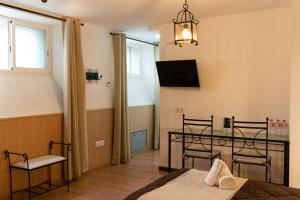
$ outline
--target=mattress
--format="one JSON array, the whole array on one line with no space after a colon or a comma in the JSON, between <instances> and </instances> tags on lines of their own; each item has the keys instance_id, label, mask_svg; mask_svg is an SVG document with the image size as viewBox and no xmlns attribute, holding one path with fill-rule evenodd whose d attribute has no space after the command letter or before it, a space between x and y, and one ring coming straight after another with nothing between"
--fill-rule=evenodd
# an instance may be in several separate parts
<instances>
[{"instance_id":1,"label":"mattress","mask_svg":"<svg viewBox=\"0 0 300 200\"><path fill-rule=\"evenodd\" d=\"M262 182L248 180L243 186L232 198L234 200L292 200L300 200L300 190L279 185L271 184L266 183ZM123 200L137 200L145 194L155 190L161 187L175 179L190 170L188 169L180 169L169 174L163 177L162 177L146 186L134 192ZM201 200L200 196L197 200ZM160 199L163 200L165 199ZM209 199L212 200L214 199Z\"/></svg>"}]
</instances>

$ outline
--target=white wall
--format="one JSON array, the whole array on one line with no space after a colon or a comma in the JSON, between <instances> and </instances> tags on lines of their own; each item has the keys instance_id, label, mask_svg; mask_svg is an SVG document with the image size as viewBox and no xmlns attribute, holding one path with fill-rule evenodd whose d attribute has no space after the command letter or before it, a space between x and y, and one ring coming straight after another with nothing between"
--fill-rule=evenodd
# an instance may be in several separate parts
<instances>
[{"instance_id":1,"label":"white wall","mask_svg":"<svg viewBox=\"0 0 300 200\"><path fill-rule=\"evenodd\" d=\"M127 42L137 46L141 49L141 56L142 62L141 60L142 75L138 77L128 77L128 105L131 106L137 106L150 105L154 104L155 92L155 78L156 74L155 63L154 46L137 42L131 40L127 40Z\"/></svg>"},{"instance_id":2,"label":"white wall","mask_svg":"<svg viewBox=\"0 0 300 200\"><path fill-rule=\"evenodd\" d=\"M300 3L298 0L294 0L293 3L293 46L291 76L291 104L290 108L291 112L290 119L291 123L290 134L290 186L293 187L300 188L300 171L299 173L300 165L300 158L299 154L300 150L300 109L300 93L299 91L300 81L299 77L300 73Z\"/></svg>"},{"instance_id":3,"label":"white wall","mask_svg":"<svg viewBox=\"0 0 300 200\"><path fill-rule=\"evenodd\" d=\"M16 74L8 73L4 74L0 72L0 118L6 118L26 116L47 114L58 113L62 113L62 95L61 90L57 86L54 80L51 76L47 75L29 74Z\"/></svg>"},{"instance_id":4,"label":"white wall","mask_svg":"<svg viewBox=\"0 0 300 200\"><path fill-rule=\"evenodd\" d=\"M81 30L82 36L83 59L85 68L97 69L99 73L103 75L102 79L96 84L86 84L86 95L87 109L89 110L107 108L113 108L114 69L112 37L111 36L109 30L102 29L101 27L96 26L85 23ZM111 83L109 87L107 86L107 82Z\"/></svg>"},{"instance_id":5,"label":"white wall","mask_svg":"<svg viewBox=\"0 0 300 200\"><path fill-rule=\"evenodd\" d=\"M216 117L216 129L222 128L222 117L235 115L238 119L251 120L264 120L266 116L283 119L289 119L289 90L290 70L289 66L290 60L290 36L291 32L290 7L285 8L281 8L234 15L224 16L200 20L199 27L199 46L184 46L183 48L173 45L173 30L172 25L164 25L159 27L161 36L160 51L160 60L190 59L197 59L198 68L201 85L200 89L161 88L161 96L160 100L161 104L161 146L160 165L166 166L167 162L167 131L176 127L181 127L181 114L175 112L176 108L183 108L185 113L188 115L208 117L212 114ZM180 160L174 160L175 167L180 165Z\"/></svg>"},{"instance_id":6,"label":"white wall","mask_svg":"<svg viewBox=\"0 0 300 200\"><path fill-rule=\"evenodd\" d=\"M60 23L52 26L52 31L50 35L52 39L51 48L51 55L53 59L51 61L51 73L47 74L18 72L10 71L5 72L0 70L0 118L6 118L27 116L48 114L57 113L62 113L63 107L63 98L61 86L62 82L62 74L59 69L62 69L62 28Z\"/></svg>"},{"instance_id":7,"label":"white wall","mask_svg":"<svg viewBox=\"0 0 300 200\"><path fill-rule=\"evenodd\" d=\"M52 50L51 73L47 75L35 74L14 73L6 72L7 73L0 72L0 118L4 118L36 115L56 113L63 113L63 94L62 90L63 86L63 51L63 28L62 24L57 24L52 27ZM113 87L114 83L113 62L113 54L112 39L108 31L96 26L90 25L86 23L82 28L82 38L83 56L85 68L90 67L99 71L103 76L102 80L97 83L99 84L86 84L87 110L109 108L113 108ZM107 82L110 82L110 87L107 86Z\"/></svg>"},{"instance_id":8,"label":"white wall","mask_svg":"<svg viewBox=\"0 0 300 200\"><path fill-rule=\"evenodd\" d=\"M51 53L52 57L52 75L54 79L59 87L61 91L63 91L64 77L63 69L64 63L64 51L63 47L64 43L63 39L64 35L64 32L63 27L64 29L63 23L58 23L57 25L53 25L52 28L52 49Z\"/></svg>"}]
</instances>

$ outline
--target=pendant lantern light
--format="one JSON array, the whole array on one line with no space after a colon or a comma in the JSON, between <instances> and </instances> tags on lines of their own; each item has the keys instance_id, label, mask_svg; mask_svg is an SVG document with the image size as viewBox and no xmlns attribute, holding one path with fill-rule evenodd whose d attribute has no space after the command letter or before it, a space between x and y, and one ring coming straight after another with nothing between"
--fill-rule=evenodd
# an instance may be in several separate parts
<instances>
[{"instance_id":1,"label":"pendant lantern light","mask_svg":"<svg viewBox=\"0 0 300 200\"><path fill-rule=\"evenodd\" d=\"M197 26L199 22L199 21L195 19L193 15L188 9L189 7L187 3L187 0L185 0L185 4L183 6L183 10L180 11L175 19L173 19L174 27L174 35L175 45L179 45L181 48L183 44L193 44L198 45L198 39Z\"/></svg>"}]
</instances>

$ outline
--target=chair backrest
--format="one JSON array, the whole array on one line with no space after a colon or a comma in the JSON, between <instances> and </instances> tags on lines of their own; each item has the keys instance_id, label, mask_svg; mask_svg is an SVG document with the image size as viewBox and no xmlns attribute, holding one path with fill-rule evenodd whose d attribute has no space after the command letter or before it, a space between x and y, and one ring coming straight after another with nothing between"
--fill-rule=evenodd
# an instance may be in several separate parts
<instances>
[{"instance_id":1,"label":"chair backrest","mask_svg":"<svg viewBox=\"0 0 300 200\"><path fill-rule=\"evenodd\" d=\"M199 151L212 152L213 150L213 136L212 138L213 132L213 116L209 119L204 120L204 119L187 118L184 113L183 116L183 135L182 150L183 152L194 143L195 140L197 140L197 145L198 143L201 147L196 149ZM194 135L185 135L185 129L189 129L189 132L193 134ZM186 144L186 138L190 138L189 144L187 147ZM203 139L204 137L207 142L203 143ZM209 138L206 136L210 135L210 137Z\"/></svg>"},{"instance_id":2,"label":"chair backrest","mask_svg":"<svg viewBox=\"0 0 300 200\"><path fill-rule=\"evenodd\" d=\"M247 121L237 121L233 115L232 120L232 159L236 156L238 156L260 158L268 159L268 145L269 141L268 128L268 124L269 118L266 118L266 121L261 122Z\"/></svg>"}]
</instances>

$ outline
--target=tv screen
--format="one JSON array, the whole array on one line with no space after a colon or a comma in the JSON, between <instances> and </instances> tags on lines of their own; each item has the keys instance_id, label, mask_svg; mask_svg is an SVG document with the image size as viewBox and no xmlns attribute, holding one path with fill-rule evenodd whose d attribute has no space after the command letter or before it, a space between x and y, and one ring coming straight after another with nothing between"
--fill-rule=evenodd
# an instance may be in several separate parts
<instances>
[{"instance_id":1,"label":"tv screen","mask_svg":"<svg viewBox=\"0 0 300 200\"><path fill-rule=\"evenodd\" d=\"M159 76L160 86L163 87L200 87L196 60L178 60L176 61L162 61L156 62L158 75Z\"/></svg>"}]
</instances>

